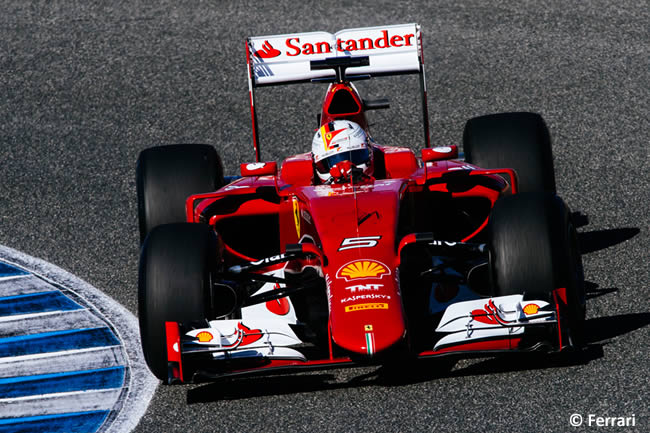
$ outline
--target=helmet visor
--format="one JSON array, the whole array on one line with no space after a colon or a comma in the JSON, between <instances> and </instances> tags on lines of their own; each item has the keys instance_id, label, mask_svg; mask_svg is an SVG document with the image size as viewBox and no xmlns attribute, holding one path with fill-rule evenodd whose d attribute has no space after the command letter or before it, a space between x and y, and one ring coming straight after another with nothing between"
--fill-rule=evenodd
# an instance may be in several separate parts
<instances>
[{"instance_id":1,"label":"helmet visor","mask_svg":"<svg viewBox=\"0 0 650 433\"><path fill-rule=\"evenodd\" d=\"M349 161L356 166L369 163L370 158L369 151L366 147L362 149L359 149L338 153L322 160L316 163L316 167L319 172L324 174L328 173L333 166L342 161Z\"/></svg>"}]
</instances>

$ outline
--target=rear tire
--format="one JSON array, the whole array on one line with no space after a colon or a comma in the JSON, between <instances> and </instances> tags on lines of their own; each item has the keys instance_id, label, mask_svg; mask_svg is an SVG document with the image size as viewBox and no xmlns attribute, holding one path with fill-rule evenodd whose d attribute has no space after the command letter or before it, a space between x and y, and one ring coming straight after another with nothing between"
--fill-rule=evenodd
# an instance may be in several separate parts
<instances>
[{"instance_id":1,"label":"rear tire","mask_svg":"<svg viewBox=\"0 0 650 433\"><path fill-rule=\"evenodd\" d=\"M166 383L168 379L167 348L166 344L165 321L183 322L197 321L211 317L210 304L211 274L217 263L217 235L210 226L201 224L180 223L157 226L153 229L142 247L139 266L138 297L138 307L140 328L143 351L148 366L155 376Z\"/></svg>"},{"instance_id":2,"label":"rear tire","mask_svg":"<svg viewBox=\"0 0 650 433\"><path fill-rule=\"evenodd\" d=\"M185 201L190 195L214 191L224 185L223 169L220 157L212 146L199 144L180 144L166 146L152 147L141 152L137 161L136 176L140 241L142 243L150 231L158 225L186 221Z\"/></svg>"},{"instance_id":3,"label":"rear tire","mask_svg":"<svg viewBox=\"0 0 650 433\"><path fill-rule=\"evenodd\" d=\"M580 347L584 342L585 299L584 278L581 258L577 241L577 234L568 209L564 202L557 195L546 193L524 193L503 197L497 201L490 216L488 231L490 242L490 260L493 289L496 296L524 293L524 299L539 299L552 302L552 290L559 288L566 288L568 308L569 334L574 346Z\"/></svg>"},{"instance_id":4,"label":"rear tire","mask_svg":"<svg viewBox=\"0 0 650 433\"><path fill-rule=\"evenodd\" d=\"M466 161L482 168L512 168L517 172L519 192L539 192L543 191L555 193L556 189L550 134L544 120L538 113L514 112L488 115L470 119L466 123L463 136L463 144Z\"/></svg>"}]
</instances>

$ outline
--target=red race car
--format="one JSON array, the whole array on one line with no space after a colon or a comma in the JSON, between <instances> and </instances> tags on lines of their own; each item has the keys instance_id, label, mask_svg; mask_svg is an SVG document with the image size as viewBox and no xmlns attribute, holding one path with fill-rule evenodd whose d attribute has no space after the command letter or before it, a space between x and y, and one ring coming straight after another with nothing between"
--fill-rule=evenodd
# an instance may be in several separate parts
<instances>
[{"instance_id":1,"label":"red race car","mask_svg":"<svg viewBox=\"0 0 650 433\"><path fill-rule=\"evenodd\" d=\"M481 116L467 121L463 136L464 158L455 145L430 148L421 34L418 24L379 27L249 38L246 47L255 162L241 164L241 177L224 177L220 158L213 147L205 145L173 145L145 149L139 156L137 168L138 210L142 245L139 269L139 316L144 353L150 370L165 383L190 382L234 375L373 364L442 356L561 350L580 347L584 338L585 297L583 272L575 225L566 204L557 196L549 132L540 115L532 113L505 113ZM311 152L288 157L280 164L262 161L256 121L255 94L261 87L300 82L328 83ZM363 100L352 81L399 74L414 74L420 78L425 143L418 156L409 148L378 145L371 137L365 112L389 107L388 100Z\"/></svg>"}]
</instances>

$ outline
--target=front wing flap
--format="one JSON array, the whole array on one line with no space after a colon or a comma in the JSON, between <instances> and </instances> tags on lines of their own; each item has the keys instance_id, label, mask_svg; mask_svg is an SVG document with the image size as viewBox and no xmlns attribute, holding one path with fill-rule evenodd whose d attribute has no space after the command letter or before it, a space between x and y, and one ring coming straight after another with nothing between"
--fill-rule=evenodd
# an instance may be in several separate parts
<instances>
[{"instance_id":1,"label":"front wing flap","mask_svg":"<svg viewBox=\"0 0 650 433\"><path fill-rule=\"evenodd\" d=\"M348 357L334 357L315 359L309 359L302 350L305 345L286 322L280 321L247 319L246 324L241 320L216 320L208 322L210 327L185 329L185 325L175 322L166 322L169 371L168 383L183 382L193 382L199 380L246 374L280 372L288 370L301 369L335 368L353 363Z\"/></svg>"},{"instance_id":2,"label":"front wing flap","mask_svg":"<svg viewBox=\"0 0 650 433\"><path fill-rule=\"evenodd\" d=\"M305 356L287 346L298 345L302 343L287 323L280 321L259 321L249 320L247 325L240 320L216 320L209 323L211 327L194 329L185 333L185 338L181 340L182 354L210 353L214 359L222 359L240 357L265 357L271 359L276 358L306 361Z\"/></svg>"},{"instance_id":3,"label":"front wing flap","mask_svg":"<svg viewBox=\"0 0 650 433\"><path fill-rule=\"evenodd\" d=\"M461 302L450 305L445 311L435 331L444 334L436 343L432 350L436 351L456 346L463 351L463 345L489 341L502 341L494 346L497 350L514 349L518 346L510 343L518 341L525 332L525 328L533 326L546 328L557 325L557 312L555 306L545 301L539 300L524 300L521 294L504 296ZM465 348L479 347L483 350L489 349L490 345L465 346Z\"/></svg>"}]
</instances>

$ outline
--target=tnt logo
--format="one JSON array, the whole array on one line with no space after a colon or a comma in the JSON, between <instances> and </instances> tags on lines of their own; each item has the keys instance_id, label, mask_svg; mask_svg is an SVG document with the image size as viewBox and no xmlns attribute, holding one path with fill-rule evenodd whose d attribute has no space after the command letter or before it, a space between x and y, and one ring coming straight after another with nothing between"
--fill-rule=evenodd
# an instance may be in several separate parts
<instances>
[{"instance_id":1,"label":"tnt logo","mask_svg":"<svg viewBox=\"0 0 650 433\"><path fill-rule=\"evenodd\" d=\"M363 285L358 285L350 286L346 287L346 290L350 290L352 293L365 291L378 291L384 285L380 284L361 284Z\"/></svg>"}]
</instances>

